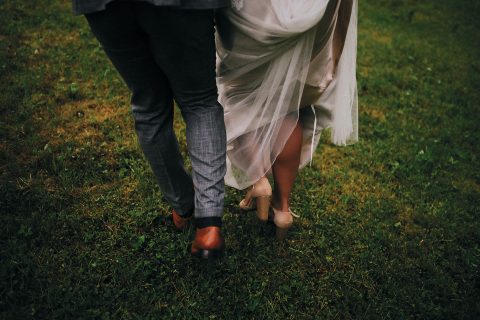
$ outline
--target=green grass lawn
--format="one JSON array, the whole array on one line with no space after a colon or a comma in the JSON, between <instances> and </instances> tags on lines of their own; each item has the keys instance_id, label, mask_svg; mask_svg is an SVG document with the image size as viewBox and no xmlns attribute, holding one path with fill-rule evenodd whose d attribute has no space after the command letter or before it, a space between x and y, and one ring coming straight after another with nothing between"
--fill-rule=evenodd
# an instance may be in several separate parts
<instances>
[{"instance_id":1,"label":"green grass lawn","mask_svg":"<svg viewBox=\"0 0 480 320\"><path fill-rule=\"evenodd\" d=\"M313 165L301 171L293 196L293 210L299 214L285 243L276 243L271 226L258 226L253 214L242 214L236 206L243 193L228 188L223 226L228 248L224 259L213 265L192 260L186 250L194 231L177 233L160 222L169 212L136 141L129 106L129 93L89 30L83 17L73 17L67 0L0 0L0 319L161 319L480 319L480 128L480 2L469 0L360 0L358 66L360 143L345 148L332 146L325 137L315 155ZM178 116L175 125L183 153L186 149L183 121Z\"/></svg>"}]
</instances>

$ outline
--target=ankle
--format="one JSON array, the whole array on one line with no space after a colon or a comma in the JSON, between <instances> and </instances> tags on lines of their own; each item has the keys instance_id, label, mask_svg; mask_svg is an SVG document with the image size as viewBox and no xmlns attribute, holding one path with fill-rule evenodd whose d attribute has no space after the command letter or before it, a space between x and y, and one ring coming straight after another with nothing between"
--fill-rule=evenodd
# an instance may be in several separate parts
<instances>
[{"instance_id":1,"label":"ankle","mask_svg":"<svg viewBox=\"0 0 480 320\"><path fill-rule=\"evenodd\" d=\"M289 211L289 205L288 201L281 201L277 200L274 196L271 203L272 207L278 211L282 212L286 212Z\"/></svg>"}]
</instances>

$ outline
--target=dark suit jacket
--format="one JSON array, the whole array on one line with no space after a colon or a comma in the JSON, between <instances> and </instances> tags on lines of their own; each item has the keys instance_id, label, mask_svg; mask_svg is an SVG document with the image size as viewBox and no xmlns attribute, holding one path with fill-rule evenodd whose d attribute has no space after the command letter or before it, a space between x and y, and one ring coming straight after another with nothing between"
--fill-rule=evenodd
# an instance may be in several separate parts
<instances>
[{"instance_id":1,"label":"dark suit jacket","mask_svg":"<svg viewBox=\"0 0 480 320\"><path fill-rule=\"evenodd\" d=\"M119 0L122 1L142 1L150 3L155 5L162 6L168 6L175 7L181 9L214 9L224 7L230 5L230 0ZM72 4L73 8L75 14L84 14L91 13L99 11L104 10L106 5L115 0L72 0Z\"/></svg>"}]
</instances>

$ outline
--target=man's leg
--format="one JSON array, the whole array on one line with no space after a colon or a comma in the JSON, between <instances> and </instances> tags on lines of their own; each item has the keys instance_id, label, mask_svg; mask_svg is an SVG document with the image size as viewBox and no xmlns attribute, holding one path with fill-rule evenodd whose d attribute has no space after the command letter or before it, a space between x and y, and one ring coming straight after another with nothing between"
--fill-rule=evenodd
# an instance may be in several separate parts
<instances>
[{"instance_id":1,"label":"man's leg","mask_svg":"<svg viewBox=\"0 0 480 320\"><path fill-rule=\"evenodd\" d=\"M153 170L164 196L173 208L182 216L192 211L194 203L194 193L192 180L183 167L183 161L173 129L173 95L168 81L164 73L159 67L151 53L147 36L136 23L134 4L125 2L113 2L107 6L106 10L86 16L94 34L132 92L132 107L136 130L141 147Z\"/></svg>"},{"instance_id":2,"label":"man's leg","mask_svg":"<svg viewBox=\"0 0 480 320\"><path fill-rule=\"evenodd\" d=\"M215 64L214 19L212 10L177 10L169 8L155 7L145 3L139 3L141 17L139 23L148 35L156 60L169 79L176 100L180 107L187 126L187 144L192 163L192 173L195 189L195 218L200 225L209 226L213 225L220 226L224 203L224 177L226 170L226 139L223 110L217 100L217 90L215 78Z\"/></svg>"}]
</instances>

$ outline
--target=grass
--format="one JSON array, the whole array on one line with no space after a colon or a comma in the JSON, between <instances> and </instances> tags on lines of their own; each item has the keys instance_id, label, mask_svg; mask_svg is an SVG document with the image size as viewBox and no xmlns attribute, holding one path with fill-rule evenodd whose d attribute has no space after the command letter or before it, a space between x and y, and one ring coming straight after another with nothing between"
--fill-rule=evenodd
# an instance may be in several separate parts
<instances>
[{"instance_id":1,"label":"grass","mask_svg":"<svg viewBox=\"0 0 480 320\"><path fill-rule=\"evenodd\" d=\"M35 1L0 0L0 205L0 318L5 319L216 319L239 318L272 319L480 319L480 219L479 113L480 89L479 3L471 1L360 0L358 66L360 105L360 143L344 148L332 146L324 139L315 156L313 166L302 170L293 194L293 210L300 214L285 243L275 243L270 227L258 227L253 216L241 214L236 206L243 193L228 188L224 224L228 248L225 258L214 265L192 261L186 249L193 232L175 233L160 222L169 210L137 145L128 104L129 93L81 18L71 15L68 1L39 0ZM184 154L186 150L183 122L179 116L174 123Z\"/></svg>"}]
</instances>

